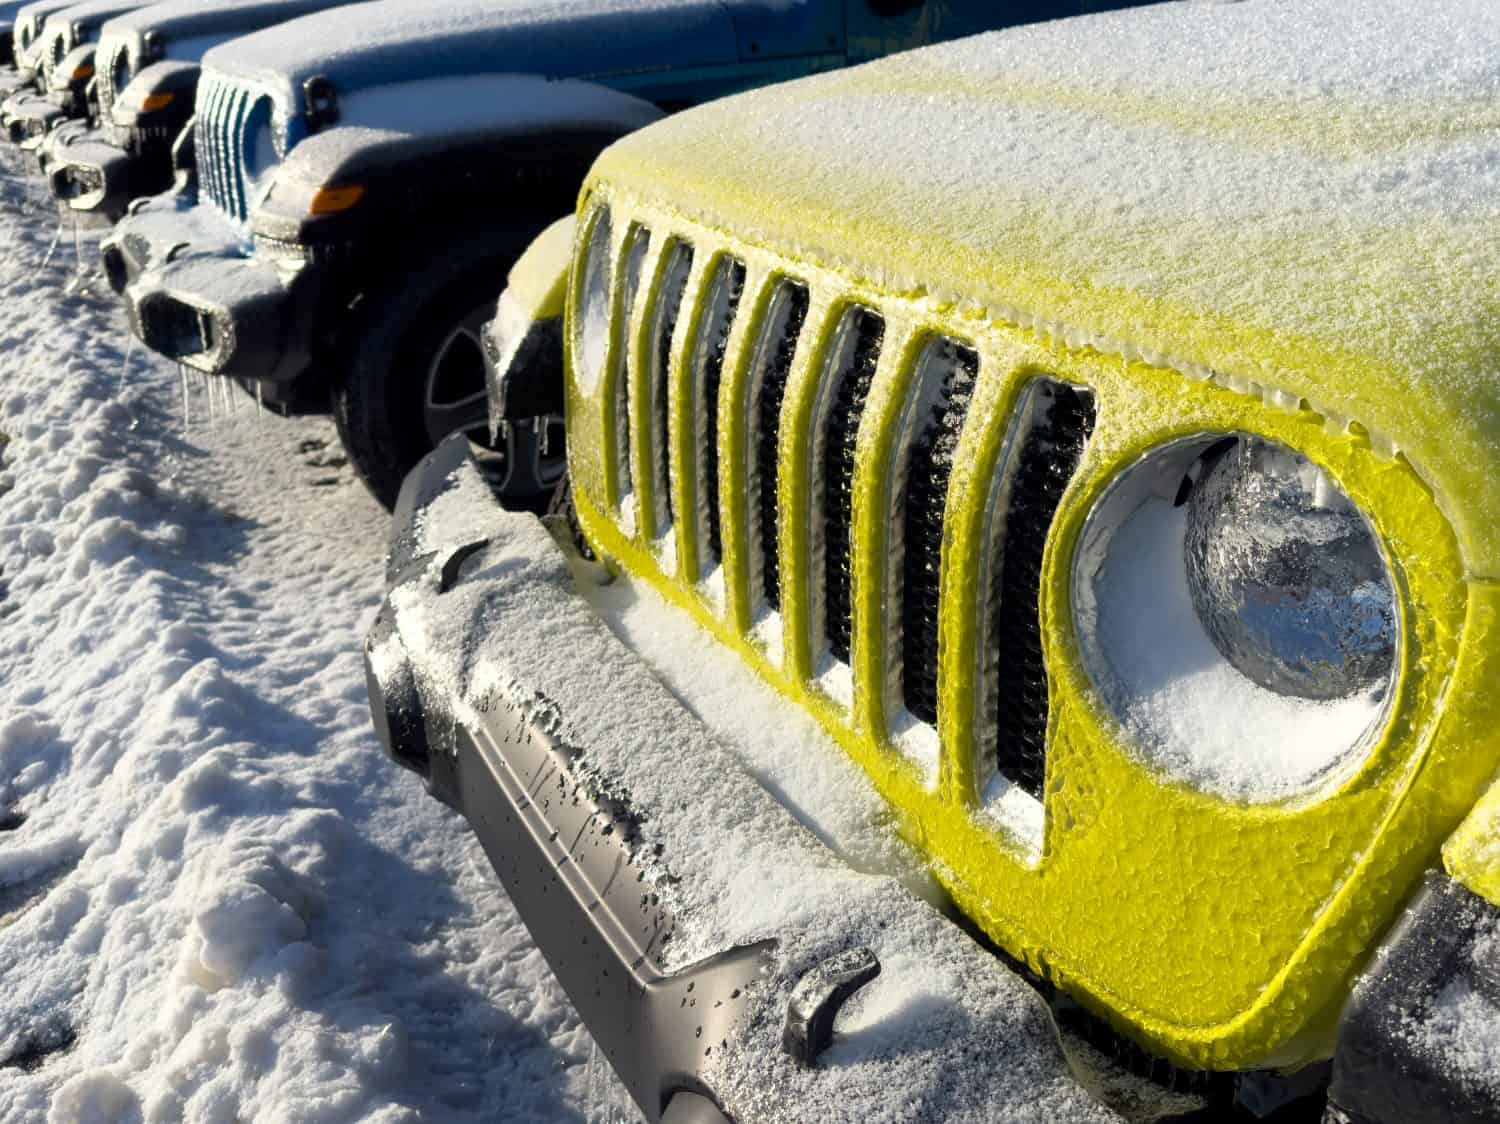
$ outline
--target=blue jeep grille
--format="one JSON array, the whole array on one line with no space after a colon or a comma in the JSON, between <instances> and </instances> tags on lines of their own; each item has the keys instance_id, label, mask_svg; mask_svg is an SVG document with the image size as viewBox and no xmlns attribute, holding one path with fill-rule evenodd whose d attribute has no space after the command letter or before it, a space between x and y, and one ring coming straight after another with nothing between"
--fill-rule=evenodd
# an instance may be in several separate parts
<instances>
[{"instance_id":1,"label":"blue jeep grille","mask_svg":"<svg viewBox=\"0 0 1500 1124\"><path fill-rule=\"evenodd\" d=\"M245 161L251 112L258 98L255 92L228 80L206 73L201 80L196 104L195 151L201 191L214 206L237 223L248 219L249 204L246 182Z\"/></svg>"}]
</instances>

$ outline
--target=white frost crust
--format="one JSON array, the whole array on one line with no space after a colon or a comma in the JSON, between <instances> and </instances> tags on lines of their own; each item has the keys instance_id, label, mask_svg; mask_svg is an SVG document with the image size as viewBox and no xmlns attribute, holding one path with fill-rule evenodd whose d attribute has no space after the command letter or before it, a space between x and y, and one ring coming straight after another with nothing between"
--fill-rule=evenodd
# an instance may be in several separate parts
<instances>
[{"instance_id":1,"label":"white frost crust","mask_svg":"<svg viewBox=\"0 0 1500 1124\"><path fill-rule=\"evenodd\" d=\"M1027 860L1033 864L1039 862L1044 838L1045 810L1041 801L996 771L990 777L984 788L979 816L982 821L999 826L1015 843L1019 844Z\"/></svg>"},{"instance_id":2,"label":"white frost crust","mask_svg":"<svg viewBox=\"0 0 1500 1124\"><path fill-rule=\"evenodd\" d=\"M709 654L715 643L649 593L622 580L579 597L574 575L546 529L533 517L495 512L491 541L455 588L438 596L431 584L414 583L393 594L400 628L424 688L452 701L457 721L476 722L486 694L499 690L526 713L540 695L560 741L582 748L585 775L627 797L642 816L642 857L677 924L669 970L730 947L775 937L775 969L754 991L747 1044L719 1056L711 1077L738 1120L785 1119L790 1105L800 1119L827 1121L1072 1121L1113 1118L1084 1094L1068 1073L1045 1009L1033 991L937 913L902 891L899 879L911 880L913 861L880 827L878 802L866 782L804 716L771 702L747 670L729 671ZM785 998L800 973L853 940L873 948L885 970L846 1010L834 1048L823 1065L810 1071L793 1065L779 1045ZM454 491L494 510L479 478L467 467L458 472ZM671 690L614 633L655 653ZM817 843L797 818L844 852L848 863Z\"/></svg>"},{"instance_id":3,"label":"white frost crust","mask_svg":"<svg viewBox=\"0 0 1500 1124\"><path fill-rule=\"evenodd\" d=\"M898 704L889 712L889 736L902 753L921 768L928 788L935 789L939 779L941 747L938 731L934 726L915 716L903 705Z\"/></svg>"},{"instance_id":4,"label":"white frost crust","mask_svg":"<svg viewBox=\"0 0 1500 1124\"><path fill-rule=\"evenodd\" d=\"M815 684L822 692L847 710L853 703L853 679L852 670L848 664L834 656L831 651L825 649L818 663L814 677Z\"/></svg>"}]
</instances>

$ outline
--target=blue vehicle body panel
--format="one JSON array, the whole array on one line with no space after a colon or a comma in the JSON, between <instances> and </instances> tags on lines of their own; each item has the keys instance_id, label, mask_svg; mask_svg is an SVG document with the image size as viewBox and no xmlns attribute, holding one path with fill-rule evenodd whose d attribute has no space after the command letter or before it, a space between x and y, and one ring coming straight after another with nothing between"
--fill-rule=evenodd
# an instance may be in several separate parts
<instances>
[{"instance_id":1,"label":"blue vehicle body panel","mask_svg":"<svg viewBox=\"0 0 1500 1124\"><path fill-rule=\"evenodd\" d=\"M739 39L741 57L747 60L812 55L836 52L842 55L845 49L845 0L780 0L721 0L729 12Z\"/></svg>"},{"instance_id":2,"label":"blue vehicle body panel","mask_svg":"<svg viewBox=\"0 0 1500 1124\"><path fill-rule=\"evenodd\" d=\"M326 78L341 95L384 84L472 74L519 73L554 77L588 77L597 79L664 70L667 65L698 68L738 62L738 42L726 9L716 0L685 0L644 8L630 0L571 0L548 4L500 2L481 8L469 0L445 0L416 7L401 0L379 0L329 13L322 13L237 39L205 54L205 69L224 76L235 75L264 90L285 106L295 105L308 78Z\"/></svg>"}]
</instances>

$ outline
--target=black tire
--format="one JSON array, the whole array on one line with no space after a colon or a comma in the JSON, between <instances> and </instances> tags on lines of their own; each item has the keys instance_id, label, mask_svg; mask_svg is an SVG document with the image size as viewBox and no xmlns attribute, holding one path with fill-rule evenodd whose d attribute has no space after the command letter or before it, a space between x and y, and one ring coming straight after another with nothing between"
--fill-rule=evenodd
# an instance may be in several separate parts
<instances>
[{"instance_id":1,"label":"black tire","mask_svg":"<svg viewBox=\"0 0 1500 1124\"><path fill-rule=\"evenodd\" d=\"M338 432L352 466L376 498L387 508L393 508L405 475L434 447L443 423L443 411L433 406L432 385L444 377L469 385L479 355L472 354L468 330L491 317L508 271L533 232L519 229L475 235L466 245L435 249L424 265L407 272L397 270L390 281L365 296L354 319L342 371L332 384L332 408ZM433 371L443 346L456 347L455 332L464 335L459 367L450 377ZM484 419L482 364L473 391L479 395L477 419ZM453 421L467 414L469 408L454 396ZM473 435L483 445L486 436L481 426Z\"/></svg>"}]
</instances>

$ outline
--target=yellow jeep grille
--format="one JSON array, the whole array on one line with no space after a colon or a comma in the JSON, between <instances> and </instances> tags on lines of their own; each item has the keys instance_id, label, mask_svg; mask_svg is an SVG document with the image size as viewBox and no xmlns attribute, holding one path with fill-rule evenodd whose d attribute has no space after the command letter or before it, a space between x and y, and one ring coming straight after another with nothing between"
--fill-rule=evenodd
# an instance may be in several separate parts
<instances>
[{"instance_id":1,"label":"yellow jeep grille","mask_svg":"<svg viewBox=\"0 0 1500 1124\"><path fill-rule=\"evenodd\" d=\"M898 290L790 247L765 246L601 179L585 195L568 306L569 455L580 522L593 547L682 607L818 721L869 774L961 907L1000 944L1152 1048L1183 1064L1212 1068L1298 1063L1327 1053L1335 1014L1353 972L1497 762L1495 739L1475 740L1476 714L1500 709L1481 691L1485 647L1460 643L1474 616L1487 630L1492 598L1471 593L1453 532L1419 475L1354 424L1246 379L1184 372L979 305L918 288ZM1072 596L1075 562L1090 512L1148 451L1225 432L1258 435L1291 447L1320 466L1367 515L1396 580L1401 640L1391 698L1358 769L1315 792L1263 803L1238 802L1155 772L1094 690L1080 650Z\"/></svg>"}]
</instances>

